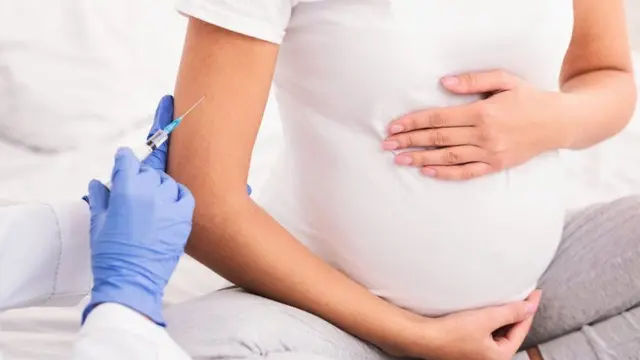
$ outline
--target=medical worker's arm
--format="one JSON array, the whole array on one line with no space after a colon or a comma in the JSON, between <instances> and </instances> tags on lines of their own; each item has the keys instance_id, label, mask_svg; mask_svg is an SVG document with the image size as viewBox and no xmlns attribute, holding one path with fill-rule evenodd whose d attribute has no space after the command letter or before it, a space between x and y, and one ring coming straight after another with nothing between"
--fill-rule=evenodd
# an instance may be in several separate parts
<instances>
[{"instance_id":1,"label":"medical worker's arm","mask_svg":"<svg viewBox=\"0 0 640 360\"><path fill-rule=\"evenodd\" d=\"M245 188L252 150L267 100L278 52L277 45L228 31L192 18L189 24L176 90L176 112L180 114L204 94L207 98L174 133L169 155L169 174L190 188L199 204L195 211L194 226L187 248L189 254L230 281L251 291L314 313L353 334L389 349L401 345L393 343L399 338L412 338L401 335L412 330L407 319L415 316L376 297L367 290L315 256L247 196Z\"/></svg>"},{"instance_id":2,"label":"medical worker's arm","mask_svg":"<svg viewBox=\"0 0 640 360\"><path fill-rule=\"evenodd\" d=\"M73 357L74 360L171 360L186 360L191 359L169 336L165 330L142 315L124 306L113 303L106 303L95 308L87 319L76 341Z\"/></svg>"},{"instance_id":3,"label":"medical worker's arm","mask_svg":"<svg viewBox=\"0 0 640 360\"><path fill-rule=\"evenodd\" d=\"M81 199L73 201L54 203L13 203L0 199L0 311L35 306L74 306L90 293L92 283L90 261L89 229L90 213L87 203ZM160 100L151 133L169 124L173 118L173 97L167 96ZM165 169L167 145L165 144L153 153L146 161L149 166L161 170Z\"/></svg>"},{"instance_id":4,"label":"medical worker's arm","mask_svg":"<svg viewBox=\"0 0 640 360\"><path fill-rule=\"evenodd\" d=\"M164 330L164 322L162 314L162 300L164 289L178 262L190 231L194 204L189 191L162 172L147 165L141 165L129 149L121 149L116 156L111 191L95 180L89 185L89 201L91 208L91 254L94 283L89 304L82 315L85 321L74 348L74 359L80 360L97 359L168 359L185 359L189 358L173 341Z\"/></svg>"},{"instance_id":5,"label":"medical worker's arm","mask_svg":"<svg viewBox=\"0 0 640 360\"><path fill-rule=\"evenodd\" d=\"M14 204L0 201L0 311L33 306L74 306L89 293L91 286L89 247L89 210L85 201L79 200L52 204L42 203Z\"/></svg>"},{"instance_id":6,"label":"medical worker's arm","mask_svg":"<svg viewBox=\"0 0 640 360\"><path fill-rule=\"evenodd\" d=\"M167 146L165 142L142 165L129 149L121 149L117 153L111 179L112 183L111 191L95 180L90 183L88 196L91 212L91 258L94 283L89 304L83 314L84 325L74 348L74 360L97 359L180 360L189 358L173 341L164 330L164 322L162 314L162 300L164 289L182 254L191 226L194 203L190 191L165 174ZM173 118L173 97L165 96L160 102L150 134L167 125Z\"/></svg>"}]
</instances>

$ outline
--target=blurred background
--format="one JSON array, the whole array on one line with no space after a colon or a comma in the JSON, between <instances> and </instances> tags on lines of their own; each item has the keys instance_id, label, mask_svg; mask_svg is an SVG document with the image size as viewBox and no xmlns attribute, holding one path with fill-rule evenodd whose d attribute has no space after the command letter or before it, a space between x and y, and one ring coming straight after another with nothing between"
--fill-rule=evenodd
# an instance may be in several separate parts
<instances>
[{"instance_id":1,"label":"blurred background","mask_svg":"<svg viewBox=\"0 0 640 360\"><path fill-rule=\"evenodd\" d=\"M640 49L640 1L636 0L626 0L627 6L627 15L630 32L632 36L632 44L635 50Z\"/></svg>"},{"instance_id":2,"label":"blurred background","mask_svg":"<svg viewBox=\"0 0 640 360\"><path fill-rule=\"evenodd\" d=\"M157 101L163 94L172 93L184 36L185 20L173 10L173 0L0 0L0 201L61 201L83 197L89 179L109 177L114 149L120 145L137 144L146 136ZM640 116L636 115L629 127L620 135L592 149L564 154L569 187L566 200L571 208L640 191ZM6 359L53 359L66 351L78 326L80 307L66 309L49 309L39 308L0 314L0 346ZM250 183L257 192L268 173L269 166L280 150L280 132L277 105L271 98L256 146L250 176ZM189 258L185 258L168 289L167 302L174 303L205 293L220 286L221 280ZM626 0L628 19L636 66L640 70L640 0Z\"/></svg>"}]
</instances>

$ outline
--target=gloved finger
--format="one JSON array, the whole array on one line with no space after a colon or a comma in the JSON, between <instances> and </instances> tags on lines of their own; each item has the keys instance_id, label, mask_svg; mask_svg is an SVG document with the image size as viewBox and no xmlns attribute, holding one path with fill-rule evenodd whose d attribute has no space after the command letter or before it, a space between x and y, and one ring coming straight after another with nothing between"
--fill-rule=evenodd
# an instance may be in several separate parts
<instances>
[{"instance_id":1,"label":"gloved finger","mask_svg":"<svg viewBox=\"0 0 640 360\"><path fill-rule=\"evenodd\" d=\"M172 179L166 172L162 171L158 171L161 180L161 184L165 183L167 180Z\"/></svg>"},{"instance_id":2,"label":"gloved finger","mask_svg":"<svg viewBox=\"0 0 640 360\"><path fill-rule=\"evenodd\" d=\"M159 187L162 183L161 172L145 164L141 164L140 169L138 175L139 180L146 188L150 190Z\"/></svg>"},{"instance_id":3,"label":"gloved finger","mask_svg":"<svg viewBox=\"0 0 640 360\"><path fill-rule=\"evenodd\" d=\"M251 195L252 194L252 190L251 186L247 184L247 191L248 195Z\"/></svg>"},{"instance_id":4,"label":"gloved finger","mask_svg":"<svg viewBox=\"0 0 640 360\"><path fill-rule=\"evenodd\" d=\"M153 125L148 135L147 139L159 130L165 127L173 121L174 111L174 98L170 95L166 95L161 99L156 111ZM156 170L165 171L166 167L167 154L168 150L168 141L167 141L155 150L148 158L144 160L145 164L150 166Z\"/></svg>"},{"instance_id":5,"label":"gloved finger","mask_svg":"<svg viewBox=\"0 0 640 360\"><path fill-rule=\"evenodd\" d=\"M167 147L167 141L163 145L159 147L148 156L143 162L144 164L149 166L154 169L160 171L166 171Z\"/></svg>"},{"instance_id":6,"label":"gloved finger","mask_svg":"<svg viewBox=\"0 0 640 360\"><path fill-rule=\"evenodd\" d=\"M157 107L156 112L154 118L154 122L148 134L147 139L149 139L153 134L159 130L164 128L168 125L173 121L174 111L174 100L173 96L169 95L164 95L161 99Z\"/></svg>"},{"instance_id":7,"label":"gloved finger","mask_svg":"<svg viewBox=\"0 0 640 360\"><path fill-rule=\"evenodd\" d=\"M130 148L119 148L116 154L114 167L112 173L112 187L113 191L118 191L118 189L127 189L127 183L131 181L136 176L137 176L140 170L140 163Z\"/></svg>"},{"instance_id":8,"label":"gloved finger","mask_svg":"<svg viewBox=\"0 0 640 360\"><path fill-rule=\"evenodd\" d=\"M89 194L88 196L89 200L90 209L92 213L98 213L106 211L109 205L109 200L110 194L108 189L100 182L96 180L92 180L89 184L88 188Z\"/></svg>"},{"instance_id":9,"label":"gloved finger","mask_svg":"<svg viewBox=\"0 0 640 360\"><path fill-rule=\"evenodd\" d=\"M180 203L187 209L192 213L193 213L195 206L195 199L192 194L190 190L185 186L182 184L178 184L178 202Z\"/></svg>"},{"instance_id":10,"label":"gloved finger","mask_svg":"<svg viewBox=\"0 0 640 360\"><path fill-rule=\"evenodd\" d=\"M179 194L178 185L176 181L167 174L163 172L158 172L159 176L160 176L161 182L159 193L159 200L162 202L172 203L177 202L179 198Z\"/></svg>"}]
</instances>

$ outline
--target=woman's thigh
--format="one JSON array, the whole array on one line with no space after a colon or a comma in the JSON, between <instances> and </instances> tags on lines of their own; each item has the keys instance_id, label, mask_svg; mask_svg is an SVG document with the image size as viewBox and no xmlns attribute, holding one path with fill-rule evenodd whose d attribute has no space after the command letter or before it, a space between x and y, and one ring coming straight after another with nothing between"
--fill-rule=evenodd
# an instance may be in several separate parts
<instances>
[{"instance_id":1,"label":"woman's thigh","mask_svg":"<svg viewBox=\"0 0 640 360\"><path fill-rule=\"evenodd\" d=\"M526 345L539 344L579 329L585 325L600 321L619 314L640 304L640 196L631 196L608 203L594 205L568 216L564 230L563 239L555 257L540 281L540 287L543 291L542 302Z\"/></svg>"},{"instance_id":2,"label":"woman's thigh","mask_svg":"<svg viewBox=\"0 0 640 360\"><path fill-rule=\"evenodd\" d=\"M234 288L219 291L191 301L171 307L166 312L167 328L172 338L196 359L301 359L334 360L351 359L392 360L376 348L346 333L322 319L304 311Z\"/></svg>"}]
</instances>

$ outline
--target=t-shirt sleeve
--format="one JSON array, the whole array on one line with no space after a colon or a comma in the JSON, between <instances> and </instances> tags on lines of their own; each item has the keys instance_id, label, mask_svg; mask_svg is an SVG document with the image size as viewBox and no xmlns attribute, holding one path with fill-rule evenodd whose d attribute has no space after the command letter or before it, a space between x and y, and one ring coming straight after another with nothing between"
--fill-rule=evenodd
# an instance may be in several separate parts
<instances>
[{"instance_id":1,"label":"t-shirt sleeve","mask_svg":"<svg viewBox=\"0 0 640 360\"><path fill-rule=\"evenodd\" d=\"M277 44L281 43L290 18L292 9L296 0L177 0L177 10L184 15L190 16L231 31Z\"/></svg>"}]
</instances>

